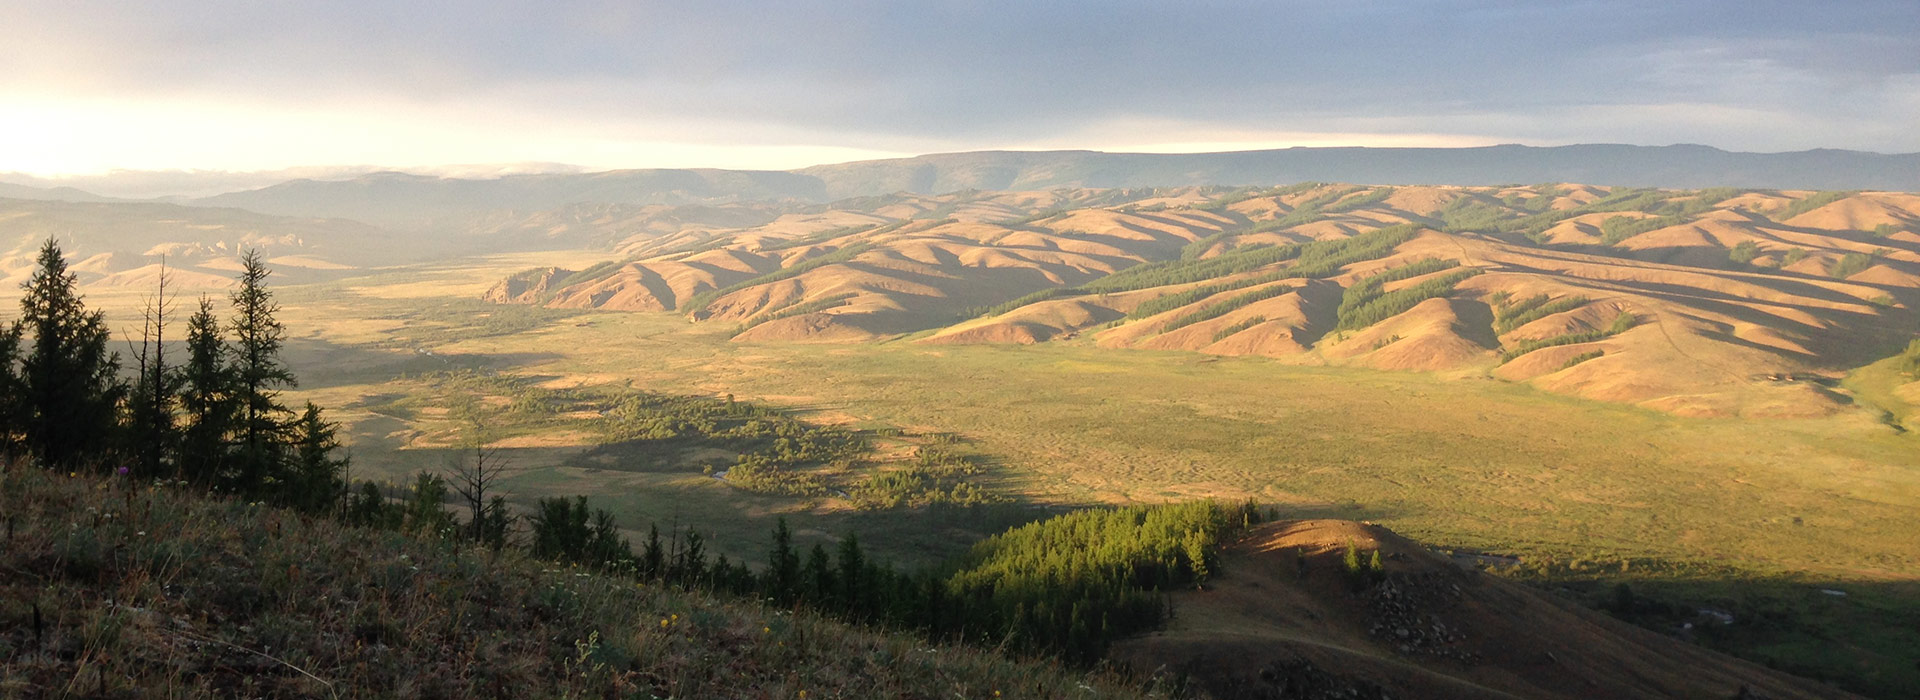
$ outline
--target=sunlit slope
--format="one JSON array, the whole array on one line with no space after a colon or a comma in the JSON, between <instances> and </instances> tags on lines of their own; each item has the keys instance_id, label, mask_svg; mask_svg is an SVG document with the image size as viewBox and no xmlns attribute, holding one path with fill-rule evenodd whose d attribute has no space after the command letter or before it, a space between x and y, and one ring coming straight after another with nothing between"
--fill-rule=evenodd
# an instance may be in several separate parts
<instances>
[{"instance_id":1,"label":"sunlit slope","mask_svg":"<svg viewBox=\"0 0 1920 700\"><path fill-rule=\"evenodd\" d=\"M560 307L676 311L698 322L732 324L738 341L866 342L912 334L925 343L1032 343L1084 338L1101 346L1270 356L1290 362L1429 371L1471 371L1591 398L1629 402L1687 414L1819 415L1841 405L1820 382L1890 353L1909 338L1920 293L1920 196L1898 193L1675 191L1560 185L1491 188L1359 186L1311 183L1265 190L1068 190L867 198L730 230L704 226L631 237L617 245L626 257L584 270L532 270L500 283L489 299Z\"/></svg>"}]
</instances>

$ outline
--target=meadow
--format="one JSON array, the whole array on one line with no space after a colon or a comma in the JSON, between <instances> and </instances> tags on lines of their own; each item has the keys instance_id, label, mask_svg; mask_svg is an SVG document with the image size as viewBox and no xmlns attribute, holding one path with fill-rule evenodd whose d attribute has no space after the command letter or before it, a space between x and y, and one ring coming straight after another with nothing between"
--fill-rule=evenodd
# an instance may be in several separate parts
<instances>
[{"instance_id":1,"label":"meadow","mask_svg":"<svg viewBox=\"0 0 1920 700\"><path fill-rule=\"evenodd\" d=\"M1920 503L1920 438L1898 428L1908 411L1888 366L1872 365L1840 384L1861 406L1819 419L1693 418L1558 395L1487 377L1487 368L1438 374L1292 365L1265 359L1095 347L1078 341L1029 346L921 345L912 337L872 344L734 343L727 328L690 324L678 314L556 310L482 304L476 299L489 283L514 270L567 260L562 253L449 261L329 282L280 287L293 367L306 383L288 398L325 404L350 435L355 477L402 481L411 470L440 467L456 450L445 436L457 427L446 414L389 410L422 392L420 377L452 369L484 370L544 388L594 387L737 399L779 409L810 423L905 437L951 434L987 468L981 484L1006 502L988 508L862 510L834 495L786 496L747 492L699 472L599 468L579 462L602 438L557 419L503 442L517 473L504 488L522 506L544 496L584 494L636 534L649 524L707 532L717 551L737 557L761 553L773 517L788 516L802 545L855 531L877 556L914 564L950 557L976 538L1051 511L1088 505L1251 498L1291 515L1371 520L1433 546L1518 556L1530 577L1600 598L1622 580L1642 591L1735 608L1748 597L1789 623L1776 633L1721 640L1723 647L1757 657L1805 658L1822 635L1852 640L1798 671L1818 676L1865 663L1892 673L1874 684L1906 682L1911 668L1920 547L1911 532ZM120 289L88 297L123 319L139 295ZM1849 599L1793 603L1814 587L1854 591Z\"/></svg>"}]
</instances>

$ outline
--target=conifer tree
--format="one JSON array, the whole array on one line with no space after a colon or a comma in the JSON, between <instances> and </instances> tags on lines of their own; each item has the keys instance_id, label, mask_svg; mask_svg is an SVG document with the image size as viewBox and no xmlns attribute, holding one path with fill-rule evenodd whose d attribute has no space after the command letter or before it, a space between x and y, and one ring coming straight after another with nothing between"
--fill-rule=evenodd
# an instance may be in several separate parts
<instances>
[{"instance_id":1,"label":"conifer tree","mask_svg":"<svg viewBox=\"0 0 1920 700\"><path fill-rule=\"evenodd\" d=\"M798 585L800 561L797 553L793 550L791 531L786 521L783 517L778 519L773 535L774 543L770 553L767 571L767 596L781 603L790 603L794 600Z\"/></svg>"},{"instance_id":2,"label":"conifer tree","mask_svg":"<svg viewBox=\"0 0 1920 700\"><path fill-rule=\"evenodd\" d=\"M230 435L236 424L235 379L219 321L213 313L213 301L202 295L197 312L188 320L188 360L180 369L181 389L179 401L185 419L179 463L181 477L204 486L219 484L232 478L227 473L231 448Z\"/></svg>"},{"instance_id":3,"label":"conifer tree","mask_svg":"<svg viewBox=\"0 0 1920 700\"><path fill-rule=\"evenodd\" d=\"M22 324L15 322L0 327L0 465L19 457L23 448L27 421L27 404L25 400L25 387L19 365L21 358L21 342L24 330Z\"/></svg>"},{"instance_id":4,"label":"conifer tree","mask_svg":"<svg viewBox=\"0 0 1920 700\"><path fill-rule=\"evenodd\" d=\"M111 444L125 387L118 378L118 355L107 352L109 335L102 312L88 312L77 292L77 277L69 271L57 242L50 237L40 249L38 269L23 287L26 293L21 300L25 332L32 337L32 352L25 359L21 370L27 414L25 436L28 449L44 466L71 470L90 459L102 459L101 446Z\"/></svg>"},{"instance_id":5,"label":"conifer tree","mask_svg":"<svg viewBox=\"0 0 1920 700\"><path fill-rule=\"evenodd\" d=\"M835 590L834 577L828 554L822 545L816 544L812 549L802 570L802 580L805 587L805 597L810 605L822 605L830 599Z\"/></svg>"},{"instance_id":6,"label":"conifer tree","mask_svg":"<svg viewBox=\"0 0 1920 700\"><path fill-rule=\"evenodd\" d=\"M279 389L297 386L295 378L279 358L285 339L285 328L275 317L280 307L264 284L270 273L256 251L248 251L243 258L243 268L239 287L230 295L235 315L232 322L235 396L237 403L239 424L236 429L238 486L243 493L259 493L284 489L286 416L291 412L278 401Z\"/></svg>"},{"instance_id":7,"label":"conifer tree","mask_svg":"<svg viewBox=\"0 0 1920 700\"><path fill-rule=\"evenodd\" d=\"M648 540L642 552L640 567L642 574L650 578L661 578L664 574L665 554L656 523L650 526Z\"/></svg>"},{"instance_id":8,"label":"conifer tree","mask_svg":"<svg viewBox=\"0 0 1920 700\"><path fill-rule=\"evenodd\" d=\"M281 500L284 504L311 513L323 513L336 508L347 487L342 478L348 460L334 458L333 453L339 446L337 435L338 425L323 418L321 410L315 403L308 402L303 413L293 426L294 446L292 464Z\"/></svg>"},{"instance_id":9,"label":"conifer tree","mask_svg":"<svg viewBox=\"0 0 1920 700\"><path fill-rule=\"evenodd\" d=\"M848 610L859 611L865 601L866 592L862 585L866 567L865 559L856 535L850 532L840 541L838 556L840 590L838 592L841 602Z\"/></svg>"},{"instance_id":10,"label":"conifer tree","mask_svg":"<svg viewBox=\"0 0 1920 700\"><path fill-rule=\"evenodd\" d=\"M676 567L679 580L684 587L697 587L708 573L703 539L698 533L690 529L684 537L685 546L680 553Z\"/></svg>"}]
</instances>

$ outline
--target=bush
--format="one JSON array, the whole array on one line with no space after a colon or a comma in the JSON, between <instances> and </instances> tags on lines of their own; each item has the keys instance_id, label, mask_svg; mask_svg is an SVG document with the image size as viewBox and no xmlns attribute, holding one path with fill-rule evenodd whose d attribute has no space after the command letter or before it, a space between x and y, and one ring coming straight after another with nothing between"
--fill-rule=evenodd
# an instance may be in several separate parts
<instances>
[{"instance_id":1,"label":"bush","mask_svg":"<svg viewBox=\"0 0 1920 700\"><path fill-rule=\"evenodd\" d=\"M1840 279L1846 279L1865 270L1875 264L1884 253L1883 249L1870 253L1848 252L1838 260L1829 265L1828 271L1831 276Z\"/></svg>"},{"instance_id":2,"label":"bush","mask_svg":"<svg viewBox=\"0 0 1920 700\"><path fill-rule=\"evenodd\" d=\"M1729 260L1736 265L1743 266L1749 265L1758 257L1760 250L1756 242L1749 240L1740 242L1729 251Z\"/></svg>"}]
</instances>

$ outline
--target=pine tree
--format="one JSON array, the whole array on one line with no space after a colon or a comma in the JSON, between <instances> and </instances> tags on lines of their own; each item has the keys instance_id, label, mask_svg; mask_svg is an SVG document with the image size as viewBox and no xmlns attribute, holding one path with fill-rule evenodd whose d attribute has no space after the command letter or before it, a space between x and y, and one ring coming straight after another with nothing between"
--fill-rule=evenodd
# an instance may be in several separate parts
<instances>
[{"instance_id":1,"label":"pine tree","mask_svg":"<svg viewBox=\"0 0 1920 700\"><path fill-rule=\"evenodd\" d=\"M284 343L285 327L274 317L280 308L264 284L270 273L256 251L248 251L243 258L243 269L239 288L232 293L231 299L235 314L231 327L234 337L234 376L239 423L236 433L238 440L237 462L239 491L252 494L275 491L285 488L285 417L291 412L277 400L280 388L298 386L294 376L281 362L279 355Z\"/></svg>"},{"instance_id":2,"label":"pine tree","mask_svg":"<svg viewBox=\"0 0 1920 700\"><path fill-rule=\"evenodd\" d=\"M26 293L21 302L25 332L32 336L32 351L22 364L23 392L27 406L26 442L29 450L43 465L57 469L75 469L84 461L104 459L101 446L111 444L125 387L118 378L118 355L107 353L109 335L102 312L88 312L76 290L77 277L69 271L57 242L49 237L40 250L39 268L23 287Z\"/></svg>"},{"instance_id":3,"label":"pine tree","mask_svg":"<svg viewBox=\"0 0 1920 700\"><path fill-rule=\"evenodd\" d=\"M292 467L281 500L283 504L311 513L324 513L337 507L346 489L342 476L347 466L347 459L335 459L332 454L339 446L337 435L338 425L325 420L317 404L308 402L303 413L293 426L294 448Z\"/></svg>"},{"instance_id":4,"label":"pine tree","mask_svg":"<svg viewBox=\"0 0 1920 700\"><path fill-rule=\"evenodd\" d=\"M25 400L25 384L19 368L21 357L21 343L24 329L21 323L16 322L0 327L0 464L8 463L19 456L23 447L28 419L28 405Z\"/></svg>"},{"instance_id":5,"label":"pine tree","mask_svg":"<svg viewBox=\"0 0 1920 700\"><path fill-rule=\"evenodd\" d=\"M222 336L220 324L213 312L213 302L203 295L197 311L188 321L188 360L180 369L181 391L178 399L185 418L179 462L180 477L205 487L229 480L230 435L236 424L235 375L228 361L229 353Z\"/></svg>"}]
</instances>

